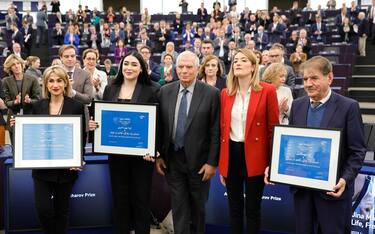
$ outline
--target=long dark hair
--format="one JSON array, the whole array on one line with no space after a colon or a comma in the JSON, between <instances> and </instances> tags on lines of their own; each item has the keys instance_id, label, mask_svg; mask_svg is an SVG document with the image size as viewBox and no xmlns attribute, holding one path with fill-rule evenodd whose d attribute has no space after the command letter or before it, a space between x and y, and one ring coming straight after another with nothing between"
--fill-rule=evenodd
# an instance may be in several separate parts
<instances>
[{"instance_id":1,"label":"long dark hair","mask_svg":"<svg viewBox=\"0 0 375 234\"><path fill-rule=\"evenodd\" d=\"M134 51L129 51L121 60L121 61L119 65L118 72L116 76L113 81L113 84L116 85L120 86L124 82L123 67L123 63L125 58L129 56L134 56L139 62L141 67L141 71L137 79L137 83L143 84L146 85L151 85L151 80L149 75L148 74L147 64L146 63L143 58L138 52Z\"/></svg>"}]
</instances>

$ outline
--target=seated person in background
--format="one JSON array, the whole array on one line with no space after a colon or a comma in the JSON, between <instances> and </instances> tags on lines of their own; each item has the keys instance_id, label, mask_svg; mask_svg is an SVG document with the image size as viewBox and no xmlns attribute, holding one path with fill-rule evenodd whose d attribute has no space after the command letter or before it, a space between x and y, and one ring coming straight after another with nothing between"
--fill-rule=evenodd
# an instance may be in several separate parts
<instances>
[{"instance_id":1,"label":"seated person in background","mask_svg":"<svg viewBox=\"0 0 375 234\"><path fill-rule=\"evenodd\" d=\"M117 72L115 68L113 68L112 63L113 62L109 59L105 59L104 62L104 67L103 71L106 73L108 82L106 83L110 84L112 80L112 78L116 76Z\"/></svg>"},{"instance_id":2,"label":"seated person in background","mask_svg":"<svg viewBox=\"0 0 375 234\"><path fill-rule=\"evenodd\" d=\"M293 30L291 33L291 34L287 41L288 44L296 44L298 40L298 32L297 30Z\"/></svg>"},{"instance_id":3,"label":"seated person in background","mask_svg":"<svg viewBox=\"0 0 375 234\"><path fill-rule=\"evenodd\" d=\"M170 54L165 54L163 58L163 64L164 65L160 66L160 77L159 84L162 85L169 83L178 79L176 73L176 72L173 61L173 56Z\"/></svg>"},{"instance_id":4,"label":"seated person in background","mask_svg":"<svg viewBox=\"0 0 375 234\"><path fill-rule=\"evenodd\" d=\"M262 56L261 63L259 67L260 70L263 67L268 66L270 62L269 57L269 52L268 50L264 50L263 52L262 50Z\"/></svg>"},{"instance_id":5,"label":"seated person in background","mask_svg":"<svg viewBox=\"0 0 375 234\"><path fill-rule=\"evenodd\" d=\"M124 41L121 39L119 39L116 44L115 53L114 52L115 62L116 64L120 64L119 63L124 55L128 52L128 50L125 46Z\"/></svg>"},{"instance_id":6,"label":"seated person in background","mask_svg":"<svg viewBox=\"0 0 375 234\"><path fill-rule=\"evenodd\" d=\"M290 62L291 62L293 68L296 75L301 75L301 72L299 68L301 64L307 60L307 55L302 51L302 47L301 45L297 45L296 47L296 51L292 54L291 54L290 58Z\"/></svg>"},{"instance_id":7,"label":"seated person in background","mask_svg":"<svg viewBox=\"0 0 375 234\"><path fill-rule=\"evenodd\" d=\"M288 87L284 86L287 72L283 63L274 63L268 66L263 75L263 80L266 82L274 85L276 89L278 102L279 106L279 120L280 124L287 124L289 123L288 119L290 112L291 107L293 100L291 89Z\"/></svg>"},{"instance_id":8,"label":"seated person in background","mask_svg":"<svg viewBox=\"0 0 375 234\"><path fill-rule=\"evenodd\" d=\"M167 53L168 54L172 55L173 60L173 64L175 64L178 54L179 53L175 51L175 46L173 42L169 42L166 44L166 48L165 51L162 52L161 57L161 65L163 65L164 57Z\"/></svg>"},{"instance_id":9,"label":"seated person in background","mask_svg":"<svg viewBox=\"0 0 375 234\"><path fill-rule=\"evenodd\" d=\"M221 90L226 87L226 80L223 76L223 68L218 57L214 55L209 55L204 58L199 71L199 77L200 75L202 81Z\"/></svg>"}]
</instances>

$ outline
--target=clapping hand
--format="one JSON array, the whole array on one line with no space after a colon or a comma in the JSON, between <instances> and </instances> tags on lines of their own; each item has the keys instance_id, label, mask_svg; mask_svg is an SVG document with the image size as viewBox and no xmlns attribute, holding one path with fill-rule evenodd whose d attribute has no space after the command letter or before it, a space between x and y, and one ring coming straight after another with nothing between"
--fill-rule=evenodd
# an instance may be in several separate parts
<instances>
[{"instance_id":1,"label":"clapping hand","mask_svg":"<svg viewBox=\"0 0 375 234\"><path fill-rule=\"evenodd\" d=\"M28 94L26 94L24 100L25 103L31 103L31 99Z\"/></svg>"},{"instance_id":2,"label":"clapping hand","mask_svg":"<svg viewBox=\"0 0 375 234\"><path fill-rule=\"evenodd\" d=\"M19 93L16 97L15 101L14 99L14 104L17 105L21 103L21 93Z\"/></svg>"},{"instance_id":3,"label":"clapping hand","mask_svg":"<svg viewBox=\"0 0 375 234\"><path fill-rule=\"evenodd\" d=\"M288 111L289 109L288 103L288 99L287 98L283 98L279 104L279 109L284 113Z\"/></svg>"}]
</instances>

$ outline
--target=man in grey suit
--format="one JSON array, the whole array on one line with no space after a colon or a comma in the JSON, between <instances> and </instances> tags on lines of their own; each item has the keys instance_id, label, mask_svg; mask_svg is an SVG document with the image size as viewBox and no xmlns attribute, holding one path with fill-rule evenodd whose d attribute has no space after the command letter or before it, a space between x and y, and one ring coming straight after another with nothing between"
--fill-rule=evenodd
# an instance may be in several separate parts
<instances>
[{"instance_id":1,"label":"man in grey suit","mask_svg":"<svg viewBox=\"0 0 375 234\"><path fill-rule=\"evenodd\" d=\"M287 76L285 81L285 85L289 86L289 87L294 89L296 76L292 67L286 64L285 65L285 61L283 61L284 57L284 50L278 46L272 46L269 51L269 58L271 63L284 63L284 65L287 71ZM262 78L264 71L265 71L267 67L264 67L260 69L260 75Z\"/></svg>"},{"instance_id":2,"label":"man in grey suit","mask_svg":"<svg viewBox=\"0 0 375 234\"><path fill-rule=\"evenodd\" d=\"M93 98L93 87L89 73L79 68L75 68L76 60L76 51L74 45L63 45L59 50L60 59L68 74L72 83L73 92L72 97L78 101L84 104L90 104Z\"/></svg>"},{"instance_id":3,"label":"man in grey suit","mask_svg":"<svg viewBox=\"0 0 375 234\"><path fill-rule=\"evenodd\" d=\"M37 12L36 19L37 34L36 41L37 47L39 47L40 42L44 44L48 43L47 42L47 38L46 33L48 19L47 14L47 10L45 6L44 6Z\"/></svg>"},{"instance_id":4,"label":"man in grey suit","mask_svg":"<svg viewBox=\"0 0 375 234\"><path fill-rule=\"evenodd\" d=\"M160 112L160 141L158 145L161 156L156 159L156 166L157 170L160 174L165 175L171 190L172 207L174 231L177 234L185 234L198 233L203 234L205 230L205 203L208 199L209 185L210 178L215 174L215 170L218 163L219 151L219 105L220 101L219 90L204 83L196 79L199 68L199 59L195 54L189 51L184 51L178 56L176 70L180 82L173 82L162 87L159 94Z\"/></svg>"},{"instance_id":5,"label":"man in grey suit","mask_svg":"<svg viewBox=\"0 0 375 234\"><path fill-rule=\"evenodd\" d=\"M87 106L91 104L94 96L94 87L92 83L91 78L89 73L79 68L75 68L76 60L76 50L74 45L68 44L69 45L64 45L60 47L59 52L60 59L69 76L70 76L70 80L72 85L72 98L84 104L85 104L85 110L86 128L88 131L89 112Z\"/></svg>"}]
</instances>

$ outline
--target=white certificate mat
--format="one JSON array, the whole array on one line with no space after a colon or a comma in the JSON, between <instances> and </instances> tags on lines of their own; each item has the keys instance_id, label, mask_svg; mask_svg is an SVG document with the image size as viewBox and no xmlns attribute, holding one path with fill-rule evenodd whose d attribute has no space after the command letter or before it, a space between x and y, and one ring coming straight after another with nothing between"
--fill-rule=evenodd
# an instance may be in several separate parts
<instances>
[{"instance_id":1,"label":"white certificate mat","mask_svg":"<svg viewBox=\"0 0 375 234\"><path fill-rule=\"evenodd\" d=\"M70 115L57 116L24 115L15 117L16 122L15 126L14 143L14 168L61 168L82 167L82 117Z\"/></svg>"}]
</instances>

